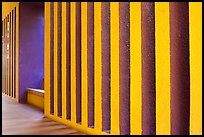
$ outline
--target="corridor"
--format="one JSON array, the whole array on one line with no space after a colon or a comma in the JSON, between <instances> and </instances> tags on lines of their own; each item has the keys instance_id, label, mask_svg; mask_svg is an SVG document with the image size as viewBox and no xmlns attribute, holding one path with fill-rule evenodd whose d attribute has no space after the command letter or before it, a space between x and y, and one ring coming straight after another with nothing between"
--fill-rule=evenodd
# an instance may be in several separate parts
<instances>
[{"instance_id":1,"label":"corridor","mask_svg":"<svg viewBox=\"0 0 204 137\"><path fill-rule=\"evenodd\" d=\"M2 2L2 72L3 126L2 130L3 134L61 134L121 135L202 135L202 2ZM37 110L38 108L44 111Z\"/></svg>"},{"instance_id":2,"label":"corridor","mask_svg":"<svg viewBox=\"0 0 204 137\"><path fill-rule=\"evenodd\" d=\"M62 135L73 134L82 135L83 133L77 131L64 125L58 123L50 119L44 117L42 112L26 104L21 104L14 101L5 97L6 96L2 96L2 135Z\"/></svg>"}]
</instances>

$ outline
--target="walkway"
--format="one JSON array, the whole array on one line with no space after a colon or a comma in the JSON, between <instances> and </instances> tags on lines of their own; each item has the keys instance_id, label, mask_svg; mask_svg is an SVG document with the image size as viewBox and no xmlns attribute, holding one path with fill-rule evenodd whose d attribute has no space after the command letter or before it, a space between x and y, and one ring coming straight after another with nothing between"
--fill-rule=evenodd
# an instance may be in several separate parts
<instances>
[{"instance_id":1,"label":"walkway","mask_svg":"<svg viewBox=\"0 0 204 137\"><path fill-rule=\"evenodd\" d=\"M80 135L84 134L80 132L66 126L58 123L48 118L43 118L43 112L40 111L26 104L20 104L10 99L9 99L2 95L2 134L5 135L26 135L24 134L33 135L63 135L70 134Z\"/></svg>"}]
</instances>

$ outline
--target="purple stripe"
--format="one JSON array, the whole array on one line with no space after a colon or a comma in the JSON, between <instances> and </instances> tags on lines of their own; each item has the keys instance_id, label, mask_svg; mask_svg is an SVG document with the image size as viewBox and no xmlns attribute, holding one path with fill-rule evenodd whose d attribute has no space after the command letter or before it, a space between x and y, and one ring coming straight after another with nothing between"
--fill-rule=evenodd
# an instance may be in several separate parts
<instances>
[{"instance_id":1,"label":"purple stripe","mask_svg":"<svg viewBox=\"0 0 204 137\"><path fill-rule=\"evenodd\" d=\"M154 6L154 2L142 2L142 134L145 135L152 135L156 134L156 119L155 114L156 116L155 110L156 106L155 105L156 98L155 79L155 15L154 10L155 12Z\"/></svg>"},{"instance_id":2,"label":"purple stripe","mask_svg":"<svg viewBox=\"0 0 204 137\"><path fill-rule=\"evenodd\" d=\"M102 5L102 130L105 131L109 131L110 129L110 3L108 2L103 2Z\"/></svg>"},{"instance_id":3,"label":"purple stripe","mask_svg":"<svg viewBox=\"0 0 204 137\"><path fill-rule=\"evenodd\" d=\"M88 66L88 125L89 127L93 127L94 125L94 7L93 2L89 2L88 4L87 11L88 16L87 19L87 24L88 24L87 28L88 46L87 44L88 50L87 49L88 61L87 59Z\"/></svg>"},{"instance_id":4,"label":"purple stripe","mask_svg":"<svg viewBox=\"0 0 204 137\"><path fill-rule=\"evenodd\" d=\"M58 67L58 116L60 116L61 118L62 114L62 78L61 80L62 73L61 68L62 70L62 58L61 60L62 56L61 58L62 54L61 55L62 51L61 53L62 48L61 50L62 42L62 3L60 2L58 2L58 50L57 48L58 52L58 65L57 63Z\"/></svg>"},{"instance_id":5,"label":"purple stripe","mask_svg":"<svg viewBox=\"0 0 204 137\"><path fill-rule=\"evenodd\" d=\"M190 106L190 78L189 57L189 15L188 10L189 12L188 2L171 2L170 5L170 60L170 65L171 75L170 73L171 95L171 134L182 135L188 135L189 133L189 128Z\"/></svg>"},{"instance_id":6,"label":"purple stripe","mask_svg":"<svg viewBox=\"0 0 204 137\"><path fill-rule=\"evenodd\" d=\"M81 4L82 3L78 2L76 4L76 122L79 123L81 122Z\"/></svg>"},{"instance_id":7,"label":"purple stripe","mask_svg":"<svg viewBox=\"0 0 204 137\"><path fill-rule=\"evenodd\" d=\"M129 11L130 9L129 2L120 2L119 7L119 48L120 52L119 53L120 59L119 63L120 67L120 94L119 92L120 101L119 105L120 109L120 116L119 114L120 122L120 134L125 135L126 133L126 135L130 134L130 15Z\"/></svg>"},{"instance_id":8,"label":"purple stripe","mask_svg":"<svg viewBox=\"0 0 204 137\"><path fill-rule=\"evenodd\" d=\"M70 4L68 1L66 4L66 11L67 9L66 15L67 19L66 17L66 57L67 55L66 60L66 75L67 73L66 80L66 96L67 100L66 100L67 102L66 107L67 115L67 119L71 120L71 87L70 82L71 84L71 80L70 75L71 77L70 68L71 67L70 64L71 66L70 62L71 64L70 60L71 56L70 51Z\"/></svg>"},{"instance_id":9,"label":"purple stripe","mask_svg":"<svg viewBox=\"0 0 204 137\"><path fill-rule=\"evenodd\" d=\"M53 114L54 114L54 2L51 2L50 5L50 113Z\"/></svg>"}]
</instances>

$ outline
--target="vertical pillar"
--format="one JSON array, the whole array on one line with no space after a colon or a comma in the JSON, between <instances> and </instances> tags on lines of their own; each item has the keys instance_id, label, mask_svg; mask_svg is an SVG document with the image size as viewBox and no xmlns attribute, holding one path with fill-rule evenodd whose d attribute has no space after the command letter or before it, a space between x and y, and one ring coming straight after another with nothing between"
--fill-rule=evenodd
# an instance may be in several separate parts
<instances>
[{"instance_id":1,"label":"vertical pillar","mask_svg":"<svg viewBox=\"0 0 204 137\"><path fill-rule=\"evenodd\" d=\"M120 129L119 122L120 124L119 111L119 72L119 2L111 2L110 5L110 38L111 40L110 44L110 48L111 54L110 52L111 59L110 57L111 67L111 134L120 134Z\"/></svg>"},{"instance_id":2,"label":"vertical pillar","mask_svg":"<svg viewBox=\"0 0 204 137\"><path fill-rule=\"evenodd\" d=\"M202 2L190 2L189 5L189 23L190 49L190 97L190 134L193 135L202 135Z\"/></svg>"},{"instance_id":3,"label":"vertical pillar","mask_svg":"<svg viewBox=\"0 0 204 137\"><path fill-rule=\"evenodd\" d=\"M119 100L120 116L119 114L120 120L120 134L126 134L126 135L130 134L130 12L130 6L129 2L120 2L119 5L119 65L120 69L119 73L120 85L119 95L120 101Z\"/></svg>"},{"instance_id":4,"label":"vertical pillar","mask_svg":"<svg viewBox=\"0 0 204 137\"><path fill-rule=\"evenodd\" d=\"M142 129L142 133L146 135L146 134L150 134L152 135L156 133L156 129L155 108L155 98L156 94L155 87L155 21L154 6L154 2L143 2L142 5Z\"/></svg>"},{"instance_id":5,"label":"vertical pillar","mask_svg":"<svg viewBox=\"0 0 204 137\"><path fill-rule=\"evenodd\" d=\"M189 134L189 130L190 98L190 91L189 58L189 27L188 6L188 2L171 2L170 5L170 56L170 72L171 80L170 78L171 86L171 134L185 134L185 135Z\"/></svg>"},{"instance_id":6,"label":"vertical pillar","mask_svg":"<svg viewBox=\"0 0 204 137\"><path fill-rule=\"evenodd\" d=\"M101 22L102 28L101 33L102 55L102 130L105 131L109 131L110 129L110 2L102 2L101 5Z\"/></svg>"},{"instance_id":7,"label":"vertical pillar","mask_svg":"<svg viewBox=\"0 0 204 137\"><path fill-rule=\"evenodd\" d=\"M141 2L131 2L130 5L130 134L133 135L141 135L142 133L142 63L141 44Z\"/></svg>"},{"instance_id":8,"label":"vertical pillar","mask_svg":"<svg viewBox=\"0 0 204 137\"><path fill-rule=\"evenodd\" d=\"M88 4L87 2L87 33L88 37L87 42L87 54L88 58L87 62L88 72L88 125L89 127L93 127L94 125L94 4L93 2L89 2Z\"/></svg>"}]
</instances>

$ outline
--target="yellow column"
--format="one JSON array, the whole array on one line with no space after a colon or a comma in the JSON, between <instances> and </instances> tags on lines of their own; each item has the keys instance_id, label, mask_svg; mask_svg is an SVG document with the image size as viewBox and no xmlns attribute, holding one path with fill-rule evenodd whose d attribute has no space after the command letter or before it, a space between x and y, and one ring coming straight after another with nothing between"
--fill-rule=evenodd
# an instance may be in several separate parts
<instances>
[{"instance_id":1,"label":"yellow column","mask_svg":"<svg viewBox=\"0 0 204 137\"><path fill-rule=\"evenodd\" d=\"M54 115L57 116L58 116L58 3L56 2L54 2Z\"/></svg>"},{"instance_id":2,"label":"yellow column","mask_svg":"<svg viewBox=\"0 0 204 137\"><path fill-rule=\"evenodd\" d=\"M45 39L44 56L44 91L45 89L44 98L44 112L45 116L48 116L50 112L50 2L45 2L45 16L44 14L45 20L45 36L44 34Z\"/></svg>"},{"instance_id":3,"label":"yellow column","mask_svg":"<svg viewBox=\"0 0 204 137\"><path fill-rule=\"evenodd\" d=\"M16 90L16 101L19 102L19 89L18 91L19 87L19 76L18 78L19 74L18 76L19 72L19 68L18 70L19 66L19 4L17 4L16 9L16 70L15 74L16 78L15 81L16 87L15 92Z\"/></svg>"},{"instance_id":4,"label":"yellow column","mask_svg":"<svg viewBox=\"0 0 204 137\"><path fill-rule=\"evenodd\" d=\"M102 60L101 53L102 55L101 38L101 2L95 2L94 5L94 75L95 73L94 78L94 106L95 113L94 120L94 125L96 129L101 131L102 129L102 101L101 103L102 97L101 98L102 94Z\"/></svg>"},{"instance_id":5,"label":"yellow column","mask_svg":"<svg viewBox=\"0 0 204 137\"><path fill-rule=\"evenodd\" d=\"M71 34L71 120L74 122L76 122L76 4L75 2L71 2L70 13L71 11L71 28L70 26L71 32L70 30Z\"/></svg>"},{"instance_id":6,"label":"yellow column","mask_svg":"<svg viewBox=\"0 0 204 137\"><path fill-rule=\"evenodd\" d=\"M66 109L66 2L62 2L62 117L65 121L66 119L66 114L67 116Z\"/></svg>"},{"instance_id":7,"label":"yellow column","mask_svg":"<svg viewBox=\"0 0 204 137\"><path fill-rule=\"evenodd\" d=\"M190 34L189 32L190 38L190 134L197 134L202 135L202 3L200 2L190 2L189 5L189 28Z\"/></svg>"},{"instance_id":8,"label":"yellow column","mask_svg":"<svg viewBox=\"0 0 204 137\"><path fill-rule=\"evenodd\" d=\"M110 50L111 48L110 54L111 60L110 65L111 63L111 134L120 134L119 123L119 3L117 2L111 2L110 5L110 36L111 41Z\"/></svg>"},{"instance_id":9,"label":"yellow column","mask_svg":"<svg viewBox=\"0 0 204 137\"><path fill-rule=\"evenodd\" d=\"M85 127L89 126L88 125L88 111L87 113L88 107L88 84L87 77L88 79L87 60L87 2L82 2L81 5L81 32L82 38L81 42L82 42L81 46L81 50L82 54L81 59L82 63L81 68L82 76L81 80L82 86L82 125Z\"/></svg>"},{"instance_id":10,"label":"yellow column","mask_svg":"<svg viewBox=\"0 0 204 137\"><path fill-rule=\"evenodd\" d=\"M142 58L141 55L141 2L131 2L130 5L130 134L132 135L134 134L141 135L142 131L142 81L141 76L142 78L141 72L142 74L141 65L142 65L141 58Z\"/></svg>"},{"instance_id":11,"label":"yellow column","mask_svg":"<svg viewBox=\"0 0 204 137\"><path fill-rule=\"evenodd\" d=\"M156 134L165 134L169 135L170 133L170 29L169 14L170 16L169 9L169 2L156 2L155 5L155 33L156 41L155 45L156 67Z\"/></svg>"}]
</instances>

